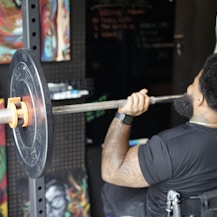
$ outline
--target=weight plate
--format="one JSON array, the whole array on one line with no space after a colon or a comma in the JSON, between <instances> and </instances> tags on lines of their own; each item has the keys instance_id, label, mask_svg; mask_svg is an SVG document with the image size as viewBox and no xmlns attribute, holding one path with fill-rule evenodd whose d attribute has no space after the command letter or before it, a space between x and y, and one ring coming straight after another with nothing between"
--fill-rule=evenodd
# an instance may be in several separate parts
<instances>
[{"instance_id":1,"label":"weight plate","mask_svg":"<svg viewBox=\"0 0 217 217\"><path fill-rule=\"evenodd\" d=\"M28 109L29 123L27 127L19 126L13 129L13 135L20 163L29 177L34 179L44 175L50 163L52 153L53 133L53 126L52 107L47 82L41 65L38 58L34 52L34 51L27 49L19 49L13 56L9 72L9 97L21 97L21 100L26 103Z\"/></svg>"}]
</instances>

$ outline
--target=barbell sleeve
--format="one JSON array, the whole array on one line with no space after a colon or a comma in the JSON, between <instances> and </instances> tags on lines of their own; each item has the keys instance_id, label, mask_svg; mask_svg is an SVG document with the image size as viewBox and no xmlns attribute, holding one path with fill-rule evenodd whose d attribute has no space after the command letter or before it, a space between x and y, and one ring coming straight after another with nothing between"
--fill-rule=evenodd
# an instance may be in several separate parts
<instances>
[{"instance_id":1,"label":"barbell sleeve","mask_svg":"<svg viewBox=\"0 0 217 217\"><path fill-rule=\"evenodd\" d=\"M86 103L70 105L56 106L55 105L52 109L54 115L64 114L75 113L86 112L91 111L104 110L111 109L115 109L121 106L125 103L126 103L126 99L123 99L119 100L115 100L98 102ZM176 99L181 97L184 95L172 95L168 96L160 96L156 97L152 96L150 97L151 101L151 104L162 103L171 102Z\"/></svg>"},{"instance_id":2,"label":"barbell sleeve","mask_svg":"<svg viewBox=\"0 0 217 217\"><path fill-rule=\"evenodd\" d=\"M7 124L13 120L13 113L11 109L1 109L0 112L0 124Z\"/></svg>"}]
</instances>

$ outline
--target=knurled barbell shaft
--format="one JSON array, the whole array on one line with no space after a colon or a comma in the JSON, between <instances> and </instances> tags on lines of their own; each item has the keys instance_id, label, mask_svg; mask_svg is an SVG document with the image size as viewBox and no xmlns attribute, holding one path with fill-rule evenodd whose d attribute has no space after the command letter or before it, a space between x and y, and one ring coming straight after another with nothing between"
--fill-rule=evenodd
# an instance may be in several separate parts
<instances>
[{"instance_id":1,"label":"knurled barbell shaft","mask_svg":"<svg viewBox=\"0 0 217 217\"><path fill-rule=\"evenodd\" d=\"M97 102L87 103L70 105L56 106L52 108L53 114L56 115L62 114L77 113L92 111L103 110L111 109L115 109L124 104L125 102L126 104L126 99L121 99L123 100L116 100ZM182 97L184 95L172 95L168 96L159 96L157 97L151 96L151 104L170 102L171 102L175 99Z\"/></svg>"}]
</instances>

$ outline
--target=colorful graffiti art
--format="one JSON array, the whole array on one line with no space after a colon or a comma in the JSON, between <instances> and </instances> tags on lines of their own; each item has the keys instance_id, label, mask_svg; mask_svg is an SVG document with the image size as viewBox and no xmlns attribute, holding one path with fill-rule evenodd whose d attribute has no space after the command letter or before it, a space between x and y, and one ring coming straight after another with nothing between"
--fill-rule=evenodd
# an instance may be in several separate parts
<instances>
[{"instance_id":1,"label":"colorful graffiti art","mask_svg":"<svg viewBox=\"0 0 217 217\"><path fill-rule=\"evenodd\" d=\"M5 125L1 124L0 125L0 217L7 217L8 215L8 202L7 187L7 183L6 166L6 149L5 151L6 145L6 138L5 129ZM0 109L4 108L4 100L2 99L0 99Z\"/></svg>"},{"instance_id":2,"label":"colorful graffiti art","mask_svg":"<svg viewBox=\"0 0 217 217\"><path fill-rule=\"evenodd\" d=\"M12 0L1 0L0 3L0 63L10 63L12 57L16 49L23 47L22 32L22 17L21 8Z\"/></svg>"},{"instance_id":3,"label":"colorful graffiti art","mask_svg":"<svg viewBox=\"0 0 217 217\"><path fill-rule=\"evenodd\" d=\"M70 11L69 0L40 0L41 32L41 57L42 61L63 61L70 60Z\"/></svg>"},{"instance_id":4,"label":"colorful graffiti art","mask_svg":"<svg viewBox=\"0 0 217 217\"><path fill-rule=\"evenodd\" d=\"M46 189L45 193L46 205L46 216L49 217L90 217L90 203L88 193L87 176L85 170L81 168L77 168L70 171L61 171L46 175L45 179ZM20 180L18 185L21 196L23 202L22 207L23 212L23 216L29 216L30 211L29 208L29 194L26 185L28 185L26 178Z\"/></svg>"},{"instance_id":5,"label":"colorful graffiti art","mask_svg":"<svg viewBox=\"0 0 217 217\"><path fill-rule=\"evenodd\" d=\"M70 60L70 7L69 0L39 0L40 12L40 21L41 59L43 62L52 61L66 61ZM12 57L16 50L23 47L23 38L22 17L22 13L21 6L22 0L1 0L0 3L0 64L6 64L11 62Z\"/></svg>"}]
</instances>

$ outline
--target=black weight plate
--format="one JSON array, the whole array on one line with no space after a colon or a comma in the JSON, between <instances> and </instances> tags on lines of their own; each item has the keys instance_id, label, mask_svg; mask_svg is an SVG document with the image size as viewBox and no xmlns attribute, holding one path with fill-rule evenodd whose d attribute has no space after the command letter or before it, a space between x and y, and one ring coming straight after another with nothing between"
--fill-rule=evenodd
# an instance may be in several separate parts
<instances>
[{"instance_id":1,"label":"black weight plate","mask_svg":"<svg viewBox=\"0 0 217 217\"><path fill-rule=\"evenodd\" d=\"M43 70L38 58L32 50L24 49L19 49L13 56L9 72L9 97L20 97L27 105L29 117L29 125L26 127L19 126L13 129L13 135L16 145L18 153L18 157L21 164L28 176L32 178L37 178L44 175L50 163L52 153L53 133L53 124L52 107L48 87Z\"/></svg>"}]
</instances>

